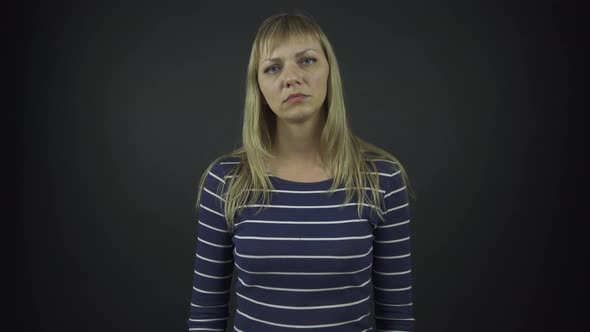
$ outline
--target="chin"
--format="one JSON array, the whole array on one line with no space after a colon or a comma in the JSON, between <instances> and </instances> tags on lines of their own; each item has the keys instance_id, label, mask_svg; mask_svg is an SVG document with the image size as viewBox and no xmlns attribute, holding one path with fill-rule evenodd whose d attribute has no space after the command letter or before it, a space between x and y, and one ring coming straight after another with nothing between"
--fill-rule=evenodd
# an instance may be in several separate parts
<instances>
[{"instance_id":1,"label":"chin","mask_svg":"<svg viewBox=\"0 0 590 332\"><path fill-rule=\"evenodd\" d=\"M314 118L315 115L321 111L313 111L306 108L307 109L296 109L284 110L280 117L283 120L287 122L298 123L304 122L310 119Z\"/></svg>"}]
</instances>

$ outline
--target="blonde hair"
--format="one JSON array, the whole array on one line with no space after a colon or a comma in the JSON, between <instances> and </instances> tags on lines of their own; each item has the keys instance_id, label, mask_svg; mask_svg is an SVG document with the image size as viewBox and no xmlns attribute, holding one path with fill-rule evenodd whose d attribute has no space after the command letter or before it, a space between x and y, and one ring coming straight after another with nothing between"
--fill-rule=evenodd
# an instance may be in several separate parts
<instances>
[{"instance_id":1,"label":"blonde hair","mask_svg":"<svg viewBox=\"0 0 590 332\"><path fill-rule=\"evenodd\" d=\"M260 57L280 42L304 36L310 36L319 42L329 64L329 72L326 101L321 108L326 120L321 137L320 153L334 179L329 190L336 190L341 183L346 189L345 203L350 201L355 189L358 199L358 214L360 219L363 203L367 201L366 186L368 182L372 195L372 209L382 221L381 198L378 191L379 185L379 172L373 160L369 158L371 170L365 160L367 156L390 161L396 164L400 171L410 195L415 199L415 196L409 185L409 178L401 163L390 153L363 140L353 134L348 124L339 66L333 49L328 39L320 27L310 15L301 11L290 13L278 13L267 18L259 27L252 46L247 72L242 141L243 146L219 157L211 163L200 178L197 202L198 209L205 180L211 168L221 160L230 157L238 157L240 161L228 172L226 184L221 182L217 191L224 202L224 213L230 232L233 228L235 213L241 214L244 205L257 203L267 205L274 187L267 174L265 160L271 157L272 138L275 130L275 115L266 105L258 84L257 75ZM252 193L250 201L246 202L250 192ZM262 193L263 203L258 203Z\"/></svg>"}]
</instances>

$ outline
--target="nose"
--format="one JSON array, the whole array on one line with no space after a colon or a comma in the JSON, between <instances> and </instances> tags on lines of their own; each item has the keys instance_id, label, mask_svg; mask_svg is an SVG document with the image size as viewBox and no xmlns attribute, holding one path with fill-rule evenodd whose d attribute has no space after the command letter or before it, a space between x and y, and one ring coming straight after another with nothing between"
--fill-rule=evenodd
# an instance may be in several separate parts
<instances>
[{"instance_id":1,"label":"nose","mask_svg":"<svg viewBox=\"0 0 590 332\"><path fill-rule=\"evenodd\" d=\"M292 64L294 65L285 65L283 73L284 77L284 83L285 87L288 87L294 85L300 85L302 79L300 71L296 64Z\"/></svg>"}]
</instances>

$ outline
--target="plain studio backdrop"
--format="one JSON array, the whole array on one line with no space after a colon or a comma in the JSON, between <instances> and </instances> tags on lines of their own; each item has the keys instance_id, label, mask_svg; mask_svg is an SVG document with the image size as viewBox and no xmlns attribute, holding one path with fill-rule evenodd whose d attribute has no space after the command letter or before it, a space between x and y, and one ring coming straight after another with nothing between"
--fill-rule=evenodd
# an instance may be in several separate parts
<instances>
[{"instance_id":1,"label":"plain studio backdrop","mask_svg":"<svg viewBox=\"0 0 590 332\"><path fill-rule=\"evenodd\" d=\"M566 256L568 242L561 236L565 231L569 144L574 138L566 112L574 107L569 82L573 70L569 32L575 29L568 7L545 3L472 3L383 1L355 3L308 1L281 3L275 1L245 2L76 2L55 1L30 4L24 21L25 71L24 111L19 116L18 224L22 235L17 278L22 280L17 300L18 322L25 331L186 331L192 283L196 227L195 206L198 179L212 159L240 146L247 61L256 30L263 19L279 11L300 8L313 15L332 42L341 67L347 109L354 133L398 156L406 168L419 199L411 201L415 316L418 331L561 331L574 324L568 316L565 288L572 270Z\"/></svg>"}]
</instances>

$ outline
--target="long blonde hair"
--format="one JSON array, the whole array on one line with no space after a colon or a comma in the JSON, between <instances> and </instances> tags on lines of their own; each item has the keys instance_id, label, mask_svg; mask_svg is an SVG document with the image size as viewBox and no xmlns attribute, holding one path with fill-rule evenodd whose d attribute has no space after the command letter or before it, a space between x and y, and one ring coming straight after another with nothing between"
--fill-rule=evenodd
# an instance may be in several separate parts
<instances>
[{"instance_id":1,"label":"long blonde hair","mask_svg":"<svg viewBox=\"0 0 590 332\"><path fill-rule=\"evenodd\" d=\"M258 84L257 75L260 56L280 42L303 36L310 36L319 42L329 64L329 74L326 100L321 109L326 119L321 138L320 154L334 179L329 190L336 190L341 183L346 189L345 203L350 201L356 189L356 197L362 197L358 201L358 213L360 218L363 205L367 200L366 186L368 181L371 192L372 211L376 212L380 220L384 220L381 209L381 198L378 191L379 185L379 174L374 159L364 159L371 154L373 158L388 160L396 164L400 171L410 195L415 199L415 195L409 184L409 178L401 163L390 153L361 139L353 134L349 126L344 101L342 83L338 63L330 42L320 27L310 15L299 10L292 13L278 13L267 18L259 27L252 46L246 80L246 90L242 139L243 146L219 157L210 164L200 179L197 200L197 209L200 201L206 177L213 166L223 159L230 157L238 157L240 161L227 174L229 181L221 182L217 192L224 202L224 214L229 230L233 229L235 213L241 213L244 205L254 203L267 205L274 187L267 174L265 160L271 156L272 139L275 128L275 114L266 105ZM250 202L246 202L251 192ZM259 203L261 193L263 201ZM370 169L365 160L370 162Z\"/></svg>"}]
</instances>

